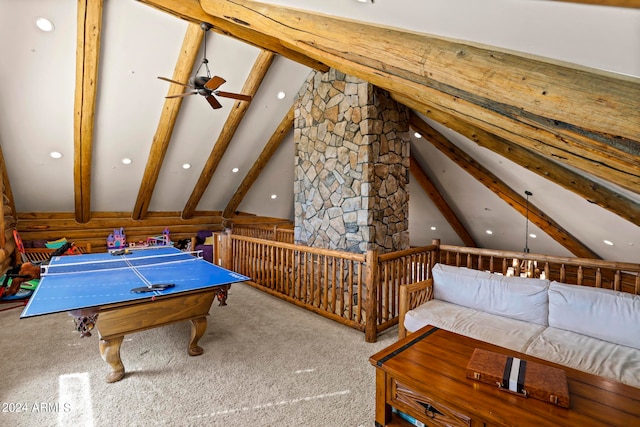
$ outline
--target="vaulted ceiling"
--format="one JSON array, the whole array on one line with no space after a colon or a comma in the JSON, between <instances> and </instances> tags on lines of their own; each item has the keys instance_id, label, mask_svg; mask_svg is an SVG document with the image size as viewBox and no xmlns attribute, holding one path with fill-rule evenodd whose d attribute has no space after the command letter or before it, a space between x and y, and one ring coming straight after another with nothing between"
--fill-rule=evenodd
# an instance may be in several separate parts
<instances>
[{"instance_id":1,"label":"vaulted ceiling","mask_svg":"<svg viewBox=\"0 0 640 427\"><path fill-rule=\"evenodd\" d=\"M93 212L128 212L137 220L154 211L179 211L187 218L197 210L231 212L238 210L265 216L293 219L293 133L291 129L294 97L310 71L332 67L388 90L396 100L411 108L412 146L410 217L411 244L420 245L439 237L443 243L475 245L499 249L523 250L526 228L537 237L527 239L532 252L602 258L634 262L640 261L640 4L636 1L580 1L475 0L379 0L366 4L351 0L284 1L172 0L0 0L0 143L17 212L74 212L77 222L87 221ZM205 38L210 72L226 79L220 90L254 95L250 104L219 97L222 108L214 110L202 96L164 99L185 89L156 77L185 82L200 66L204 54L202 21L212 25ZM54 21L55 30L46 34L35 27L34 20L41 15ZM51 159L51 151L62 152L62 159Z\"/></svg>"}]
</instances>

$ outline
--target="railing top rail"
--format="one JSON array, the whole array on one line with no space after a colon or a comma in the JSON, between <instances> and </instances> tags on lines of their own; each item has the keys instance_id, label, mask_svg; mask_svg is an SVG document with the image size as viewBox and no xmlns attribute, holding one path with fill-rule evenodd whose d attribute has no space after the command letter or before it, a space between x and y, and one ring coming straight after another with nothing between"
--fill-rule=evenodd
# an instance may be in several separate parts
<instances>
[{"instance_id":1,"label":"railing top rail","mask_svg":"<svg viewBox=\"0 0 640 427\"><path fill-rule=\"evenodd\" d=\"M410 248L405 250L392 252L379 255L379 261L384 262L423 252L429 252L433 251L437 249L437 245L429 245L427 246L418 247Z\"/></svg>"},{"instance_id":2,"label":"railing top rail","mask_svg":"<svg viewBox=\"0 0 640 427\"><path fill-rule=\"evenodd\" d=\"M277 223L273 222L263 222L265 223L260 223L234 224L232 228L233 230L240 229L267 229L272 230L275 226L279 230L292 230L293 224L286 222Z\"/></svg>"},{"instance_id":3,"label":"railing top rail","mask_svg":"<svg viewBox=\"0 0 640 427\"><path fill-rule=\"evenodd\" d=\"M448 245L440 245L440 250L445 251L466 254L498 257L507 258L516 258L522 260L543 261L553 263L581 266L605 268L615 270L623 270L627 271L640 272L640 264L634 263L623 262L584 258L566 257L541 254L519 252L496 250Z\"/></svg>"},{"instance_id":4,"label":"railing top rail","mask_svg":"<svg viewBox=\"0 0 640 427\"><path fill-rule=\"evenodd\" d=\"M257 243L268 246L292 250L294 251L303 252L320 255L329 256L360 262L364 262L366 258L366 254L360 254L343 251L309 247L307 246L293 244L274 241L250 237L231 234L231 238L234 240Z\"/></svg>"}]
</instances>

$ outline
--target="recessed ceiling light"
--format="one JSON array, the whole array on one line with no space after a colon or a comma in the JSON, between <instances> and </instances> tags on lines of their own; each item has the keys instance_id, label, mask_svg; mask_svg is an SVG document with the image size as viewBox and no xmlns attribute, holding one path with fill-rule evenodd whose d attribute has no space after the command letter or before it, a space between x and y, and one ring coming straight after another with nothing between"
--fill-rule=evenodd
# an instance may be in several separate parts
<instances>
[{"instance_id":1,"label":"recessed ceiling light","mask_svg":"<svg viewBox=\"0 0 640 427\"><path fill-rule=\"evenodd\" d=\"M277 197L277 195L276 194L272 194L271 197L271 199L276 199Z\"/></svg>"},{"instance_id":2,"label":"recessed ceiling light","mask_svg":"<svg viewBox=\"0 0 640 427\"><path fill-rule=\"evenodd\" d=\"M486 230L486 234L492 235L493 233L493 231L491 230Z\"/></svg>"},{"instance_id":3,"label":"recessed ceiling light","mask_svg":"<svg viewBox=\"0 0 640 427\"><path fill-rule=\"evenodd\" d=\"M286 95L285 92L281 91L279 93L278 91L277 98L280 99L284 99Z\"/></svg>"},{"instance_id":4,"label":"recessed ceiling light","mask_svg":"<svg viewBox=\"0 0 640 427\"><path fill-rule=\"evenodd\" d=\"M59 159L63 157L62 153L61 153L57 151L54 151L50 152L50 157L54 158L55 159Z\"/></svg>"},{"instance_id":5,"label":"recessed ceiling light","mask_svg":"<svg viewBox=\"0 0 640 427\"><path fill-rule=\"evenodd\" d=\"M128 165L132 163L132 159L128 158L124 158L123 157L122 162L124 165Z\"/></svg>"},{"instance_id":6,"label":"recessed ceiling light","mask_svg":"<svg viewBox=\"0 0 640 427\"><path fill-rule=\"evenodd\" d=\"M604 243L610 246L614 246L614 243L608 240L603 240Z\"/></svg>"},{"instance_id":7,"label":"recessed ceiling light","mask_svg":"<svg viewBox=\"0 0 640 427\"><path fill-rule=\"evenodd\" d=\"M356 0L357 2L364 3L373 3L373 0Z\"/></svg>"},{"instance_id":8,"label":"recessed ceiling light","mask_svg":"<svg viewBox=\"0 0 640 427\"><path fill-rule=\"evenodd\" d=\"M35 23L37 27L41 30L46 32L50 32L54 30L54 26L52 22L48 19L43 17L39 17L35 19Z\"/></svg>"},{"instance_id":9,"label":"recessed ceiling light","mask_svg":"<svg viewBox=\"0 0 640 427\"><path fill-rule=\"evenodd\" d=\"M431 226L430 229L434 231L436 230L436 227L435 226Z\"/></svg>"},{"instance_id":10,"label":"recessed ceiling light","mask_svg":"<svg viewBox=\"0 0 640 427\"><path fill-rule=\"evenodd\" d=\"M419 139L423 137L422 136L419 132L415 132L414 135L414 137Z\"/></svg>"},{"instance_id":11,"label":"recessed ceiling light","mask_svg":"<svg viewBox=\"0 0 640 427\"><path fill-rule=\"evenodd\" d=\"M537 235L532 233L528 235L530 236L529 237L533 238L537 238Z\"/></svg>"},{"instance_id":12,"label":"recessed ceiling light","mask_svg":"<svg viewBox=\"0 0 640 427\"><path fill-rule=\"evenodd\" d=\"M187 163L184 163L182 166L182 168L186 170L186 169L190 169L191 168L191 164Z\"/></svg>"},{"instance_id":13,"label":"recessed ceiling light","mask_svg":"<svg viewBox=\"0 0 640 427\"><path fill-rule=\"evenodd\" d=\"M239 170L240 169L236 167L235 166L232 170L233 173L237 173Z\"/></svg>"}]
</instances>

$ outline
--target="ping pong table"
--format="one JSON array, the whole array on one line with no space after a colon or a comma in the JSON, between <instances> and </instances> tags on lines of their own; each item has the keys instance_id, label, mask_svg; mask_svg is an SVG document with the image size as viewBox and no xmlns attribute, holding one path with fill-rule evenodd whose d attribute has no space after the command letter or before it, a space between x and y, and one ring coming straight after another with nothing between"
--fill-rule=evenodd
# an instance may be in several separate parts
<instances>
[{"instance_id":1,"label":"ping pong table","mask_svg":"<svg viewBox=\"0 0 640 427\"><path fill-rule=\"evenodd\" d=\"M227 292L232 284L250 279L210 263L199 257L172 247L161 246L136 250L54 257L48 264L41 267L41 281L20 317L24 318L62 312L67 312L75 317L77 328L87 336L94 325L100 336L99 347L102 358L112 368L105 380L110 383L121 380L126 373L120 356L120 348L125 335L181 321L191 321L191 335L188 348L188 355L197 356L204 352L197 342L206 331L207 317L212 303L217 296L220 305L226 305Z\"/></svg>"}]
</instances>

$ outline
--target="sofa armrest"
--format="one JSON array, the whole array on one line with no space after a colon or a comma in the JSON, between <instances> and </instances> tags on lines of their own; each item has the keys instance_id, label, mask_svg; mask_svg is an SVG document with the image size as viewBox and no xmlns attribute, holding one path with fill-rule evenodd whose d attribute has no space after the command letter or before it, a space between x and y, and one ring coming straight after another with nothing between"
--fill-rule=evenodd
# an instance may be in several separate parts
<instances>
[{"instance_id":1,"label":"sofa armrest","mask_svg":"<svg viewBox=\"0 0 640 427\"><path fill-rule=\"evenodd\" d=\"M401 285L399 291L399 308L398 331L399 340L407 336L407 332L404 326L405 315L409 310L413 309L430 300L433 299L433 279L429 279L417 283Z\"/></svg>"}]
</instances>

